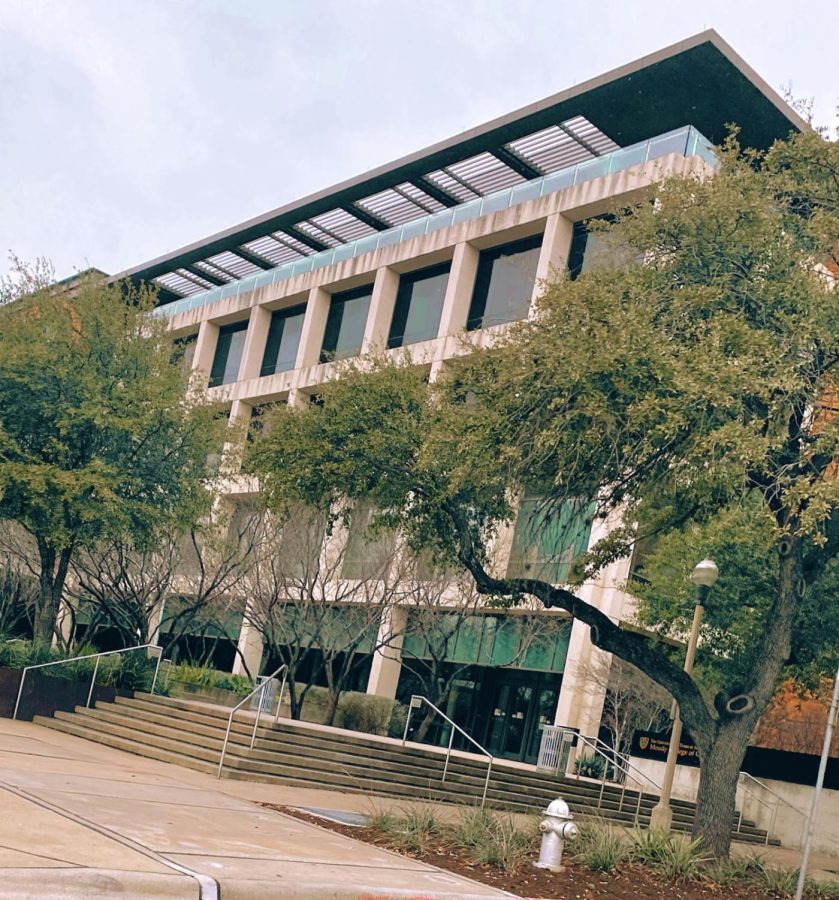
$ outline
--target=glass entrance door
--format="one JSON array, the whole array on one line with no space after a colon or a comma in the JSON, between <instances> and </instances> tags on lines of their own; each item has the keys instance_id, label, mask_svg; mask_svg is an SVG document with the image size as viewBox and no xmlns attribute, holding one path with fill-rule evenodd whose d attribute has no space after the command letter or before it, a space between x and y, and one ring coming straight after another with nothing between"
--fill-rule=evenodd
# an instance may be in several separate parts
<instances>
[{"instance_id":1,"label":"glass entrance door","mask_svg":"<svg viewBox=\"0 0 839 900\"><path fill-rule=\"evenodd\" d=\"M492 706L487 749L494 755L516 759L521 759L533 694L533 687L526 685L502 684L496 685L496 695Z\"/></svg>"},{"instance_id":2,"label":"glass entrance door","mask_svg":"<svg viewBox=\"0 0 839 900\"><path fill-rule=\"evenodd\" d=\"M543 687L539 689L534 711L532 724L529 730L529 741L527 750L523 761L535 764L538 758L543 729L546 724L550 725L554 722L559 696L559 687Z\"/></svg>"},{"instance_id":3,"label":"glass entrance door","mask_svg":"<svg viewBox=\"0 0 839 900\"><path fill-rule=\"evenodd\" d=\"M553 721L559 694L559 680L550 676L542 676L538 673L528 673L528 676L508 676L493 685L492 698L486 730L485 746L495 756L535 763L538 754L543 726Z\"/></svg>"}]
</instances>

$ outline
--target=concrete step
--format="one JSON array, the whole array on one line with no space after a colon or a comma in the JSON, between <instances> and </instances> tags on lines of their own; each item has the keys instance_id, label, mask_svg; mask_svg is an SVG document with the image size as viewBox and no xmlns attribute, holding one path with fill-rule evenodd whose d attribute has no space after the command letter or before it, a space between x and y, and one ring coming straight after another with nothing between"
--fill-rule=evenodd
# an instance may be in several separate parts
<instances>
[{"instance_id":1,"label":"concrete step","mask_svg":"<svg viewBox=\"0 0 839 900\"><path fill-rule=\"evenodd\" d=\"M409 744L404 747L399 743L374 737L354 739L348 748L346 732L336 729L324 731L317 727L307 729L305 724L295 723L291 727L282 719L278 727L270 730L259 729L254 757L264 759L264 753L273 751L298 752L307 756L316 748L319 756L330 759L337 764L357 763L363 757L373 765L405 765L413 758L421 775L432 769L438 769L442 775L446 753ZM519 767L505 766L503 761L495 760L493 781L507 780L518 787L529 783L540 790L600 793L600 785ZM213 720L213 713L195 707L194 702L164 698L159 701L142 698L133 701L119 698L118 707L127 710L136 710L135 715L142 716L140 709L157 718L149 721L167 721L166 713L159 713L162 704L180 721L195 722L196 733L210 734L198 726ZM482 785L488 760L476 755L464 757L452 755L449 772L474 776ZM620 789L607 784L603 792L618 801L622 793ZM637 800L637 791L630 788L623 792L625 804ZM651 808L658 799L653 795L644 795L642 808ZM226 713L214 714L216 724L226 719ZM253 727L246 724L238 727L245 733ZM677 808L690 809L689 804L676 804ZM193 725L183 725L189 730Z\"/></svg>"},{"instance_id":2,"label":"concrete step","mask_svg":"<svg viewBox=\"0 0 839 900\"><path fill-rule=\"evenodd\" d=\"M343 752L323 751L309 746L304 749L296 744L285 748L275 734L268 740L260 738L246 759L241 759L234 765L258 777L267 773L278 777L298 777L309 782L318 776L327 780L337 771L345 776L340 785L348 787L347 778L360 783L382 785L384 780L411 792L418 782L426 793L430 786L442 783L444 759L432 758L423 764L400 761L399 754L392 750L386 759L358 754L345 746ZM122 704L117 707L107 703L97 706L96 716L127 728L141 727L147 733L171 740L182 739L191 745L221 747L222 729L185 720L175 727L172 718L145 708ZM525 770L496 768L491 783L491 793L498 801L512 802L516 796L527 796L531 802L542 803L545 796L552 796L560 790L568 800L594 808L599 798L599 786L573 781L561 786L548 776L534 777ZM486 762L479 759L477 765L469 762L458 766L453 759L448 774L448 785L476 798L482 796L486 773ZM627 792L623 800L617 792L606 791L601 809L610 811L631 810L633 815L637 805L637 796ZM238 744L245 746L252 728L243 726ZM645 798L641 806L641 815L648 814L653 801Z\"/></svg>"},{"instance_id":3,"label":"concrete step","mask_svg":"<svg viewBox=\"0 0 839 900\"><path fill-rule=\"evenodd\" d=\"M275 726L271 716L262 715L253 749L249 748L255 717L245 710L233 718L223 776L235 779L281 783L312 788L327 788L413 800L476 804L483 794L488 760L479 754L452 753L444 783L445 750L372 735L358 735L339 729L281 719ZM99 702L94 709L80 707L73 713L57 713L54 719L38 718L41 724L129 752L209 772L215 772L231 710L194 701L139 694L132 698L118 698L116 703ZM639 800L637 789L566 777L495 759L486 800L491 807L526 813L538 813L548 799L561 794L581 816L601 817L624 825L646 825L657 796L645 792ZM690 831L695 805L678 800L674 805L674 830ZM765 832L746 822L736 839L764 844Z\"/></svg>"},{"instance_id":4,"label":"concrete step","mask_svg":"<svg viewBox=\"0 0 839 900\"><path fill-rule=\"evenodd\" d=\"M165 760L176 762L181 758L188 767L193 762L214 771L218 764L221 745L216 748L208 748L183 743L176 737L165 736L155 733L138 731L131 726L126 726L95 715L95 711L82 709L74 713L56 712L55 718L42 720L38 723L58 727L71 725L82 730L81 736L88 736L92 740L102 743L107 743L103 738L117 738L125 743L127 749L138 754L158 758L154 755L158 750L168 753L172 758ZM236 759L235 754L231 752L230 759Z\"/></svg>"},{"instance_id":5,"label":"concrete step","mask_svg":"<svg viewBox=\"0 0 839 900\"><path fill-rule=\"evenodd\" d=\"M102 732L94 732L86 725L71 719L36 716L33 721L37 724L68 734L141 756L205 772L215 772L215 766L186 756L178 752L169 751L149 745L143 744L130 739Z\"/></svg>"}]
</instances>

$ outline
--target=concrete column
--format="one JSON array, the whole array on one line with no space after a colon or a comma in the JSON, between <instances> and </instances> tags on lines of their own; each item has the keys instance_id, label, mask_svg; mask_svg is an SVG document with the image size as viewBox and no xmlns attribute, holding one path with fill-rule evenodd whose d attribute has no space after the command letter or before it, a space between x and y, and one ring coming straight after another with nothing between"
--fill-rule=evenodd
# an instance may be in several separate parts
<instances>
[{"instance_id":1,"label":"concrete column","mask_svg":"<svg viewBox=\"0 0 839 900\"><path fill-rule=\"evenodd\" d=\"M399 282L399 275L393 270L383 266L377 270L372 293L366 326L361 348L361 354L380 352L386 349L388 336L393 314Z\"/></svg>"},{"instance_id":2,"label":"concrete column","mask_svg":"<svg viewBox=\"0 0 839 900\"><path fill-rule=\"evenodd\" d=\"M206 319L200 325L194 354L192 367L194 383L199 387L206 388L209 379L218 339L219 327Z\"/></svg>"},{"instance_id":3,"label":"concrete column","mask_svg":"<svg viewBox=\"0 0 839 900\"><path fill-rule=\"evenodd\" d=\"M556 724L578 728L584 736L595 737L598 733L606 691L602 678L594 678L589 673L611 663L611 655L599 650L591 643L589 627L575 620L573 625L556 717ZM620 603L619 592L612 586L625 580L628 570L626 561L619 561L608 566L595 582L588 582L578 592L582 599L602 610L616 622L620 619ZM588 548L594 547L616 523L597 520L593 523Z\"/></svg>"},{"instance_id":4,"label":"concrete column","mask_svg":"<svg viewBox=\"0 0 839 900\"><path fill-rule=\"evenodd\" d=\"M257 306L251 310L240 367L238 380L245 381L259 376L263 359L272 312L264 307Z\"/></svg>"},{"instance_id":5,"label":"concrete column","mask_svg":"<svg viewBox=\"0 0 839 900\"><path fill-rule=\"evenodd\" d=\"M384 610L380 624L377 640L377 648L374 652L371 670L368 681L367 693L395 699L401 668L401 650L407 623L408 609L400 606L389 606Z\"/></svg>"},{"instance_id":6,"label":"concrete column","mask_svg":"<svg viewBox=\"0 0 839 900\"><path fill-rule=\"evenodd\" d=\"M231 405L231 409L228 421L228 431L223 445L222 458L222 470L229 475L240 471L253 405L236 399Z\"/></svg>"},{"instance_id":7,"label":"concrete column","mask_svg":"<svg viewBox=\"0 0 839 900\"><path fill-rule=\"evenodd\" d=\"M300 409L306 408L309 402L308 396L304 392L297 388L292 388L289 392L287 401L287 405Z\"/></svg>"},{"instance_id":8,"label":"concrete column","mask_svg":"<svg viewBox=\"0 0 839 900\"><path fill-rule=\"evenodd\" d=\"M500 522L488 548L491 570L497 578L505 578L511 557L517 517L514 517L510 522ZM513 508L517 508L521 498L518 493L508 492L508 500Z\"/></svg>"},{"instance_id":9,"label":"concrete column","mask_svg":"<svg viewBox=\"0 0 839 900\"><path fill-rule=\"evenodd\" d=\"M472 297L480 252L468 243L463 242L455 246L454 253L442 309L438 337L445 337L459 333L465 329ZM430 381L437 381L446 365L446 357L450 351L449 342L441 342L430 368Z\"/></svg>"},{"instance_id":10,"label":"concrete column","mask_svg":"<svg viewBox=\"0 0 839 900\"><path fill-rule=\"evenodd\" d=\"M445 336L459 332L465 328L472 296L479 257L479 251L468 243L464 242L455 246L453 258L442 309L439 336Z\"/></svg>"},{"instance_id":11,"label":"concrete column","mask_svg":"<svg viewBox=\"0 0 839 900\"><path fill-rule=\"evenodd\" d=\"M538 261L532 298L534 302L542 293L546 282L552 282L564 276L567 266L573 234L573 222L558 213L547 217L540 254Z\"/></svg>"},{"instance_id":12,"label":"concrete column","mask_svg":"<svg viewBox=\"0 0 839 900\"><path fill-rule=\"evenodd\" d=\"M148 642L155 645L160 646L161 628L165 611L165 598L163 598L152 610L149 616L148 631Z\"/></svg>"},{"instance_id":13,"label":"concrete column","mask_svg":"<svg viewBox=\"0 0 839 900\"><path fill-rule=\"evenodd\" d=\"M244 675L248 674L245 667L246 662L251 678L255 678L260 672L264 647L261 633L250 620L248 613L249 606L246 607L237 644L238 649L233 666L233 674Z\"/></svg>"},{"instance_id":14,"label":"concrete column","mask_svg":"<svg viewBox=\"0 0 839 900\"><path fill-rule=\"evenodd\" d=\"M555 718L555 724L571 727L578 727L579 695L579 668L587 661L589 644L588 637L588 627L574 619L572 626L568 650L564 667L562 685Z\"/></svg>"},{"instance_id":15,"label":"concrete column","mask_svg":"<svg viewBox=\"0 0 839 900\"><path fill-rule=\"evenodd\" d=\"M305 368L318 364L323 341L324 332L331 299L331 295L321 287L315 287L309 293L305 315L303 323L295 368Z\"/></svg>"}]
</instances>

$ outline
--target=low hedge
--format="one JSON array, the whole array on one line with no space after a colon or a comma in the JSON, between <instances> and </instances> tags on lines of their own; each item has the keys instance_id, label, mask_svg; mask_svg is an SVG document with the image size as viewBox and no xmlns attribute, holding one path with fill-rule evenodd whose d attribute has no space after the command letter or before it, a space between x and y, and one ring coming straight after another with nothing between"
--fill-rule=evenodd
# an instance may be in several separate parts
<instances>
[{"instance_id":1,"label":"low hedge","mask_svg":"<svg viewBox=\"0 0 839 900\"><path fill-rule=\"evenodd\" d=\"M401 737L403 733L407 714L407 707L393 699L359 692L348 691L341 694L333 726L363 733ZM329 701L329 692L327 688L319 686L311 686L306 693L303 708L304 713L314 707L325 711ZM298 685L299 690L305 687Z\"/></svg>"},{"instance_id":2,"label":"low hedge","mask_svg":"<svg viewBox=\"0 0 839 900\"><path fill-rule=\"evenodd\" d=\"M156 656L150 658L144 650L131 653L114 654L101 657L96 675L97 683L121 688L128 691L146 691L150 689L157 662ZM16 670L45 663L58 662L80 656L95 654L100 651L91 645L84 645L70 652L25 640L0 637L0 667ZM80 659L60 665L46 666L38 670L42 675L77 681L86 681L92 677L97 659Z\"/></svg>"}]
</instances>

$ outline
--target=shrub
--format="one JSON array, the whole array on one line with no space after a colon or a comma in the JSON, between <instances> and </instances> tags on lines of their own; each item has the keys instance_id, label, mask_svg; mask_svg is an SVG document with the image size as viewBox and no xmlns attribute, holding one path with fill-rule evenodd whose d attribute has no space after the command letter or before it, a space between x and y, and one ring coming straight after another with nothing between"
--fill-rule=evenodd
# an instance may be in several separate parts
<instances>
[{"instance_id":1,"label":"shrub","mask_svg":"<svg viewBox=\"0 0 839 900\"><path fill-rule=\"evenodd\" d=\"M39 670L39 674L49 677L64 678L75 681L90 681L96 668L96 680L98 684L106 684L130 690L149 690L157 662L156 657L149 658L144 650L121 654L112 654L100 657L97 669L95 659L73 659L77 656L95 655L99 651L93 645L85 644L68 652L41 644L37 645L27 640L0 638L0 666L17 670L46 663L68 660L64 665L49 666Z\"/></svg>"},{"instance_id":2,"label":"shrub","mask_svg":"<svg viewBox=\"0 0 839 900\"><path fill-rule=\"evenodd\" d=\"M437 817L434 807L430 804L416 804L403 811L401 815L391 814L384 814L379 817L379 828L398 848L415 853L422 853L427 850L434 836L441 831L441 825Z\"/></svg>"},{"instance_id":3,"label":"shrub","mask_svg":"<svg viewBox=\"0 0 839 900\"><path fill-rule=\"evenodd\" d=\"M393 699L356 692L346 692L340 696L336 718L336 726L369 734L385 735L388 731L395 703Z\"/></svg>"},{"instance_id":4,"label":"shrub","mask_svg":"<svg viewBox=\"0 0 839 900\"><path fill-rule=\"evenodd\" d=\"M255 685L254 681L246 676L233 674L216 670L210 667L202 666L194 666L183 663L168 668L167 683L171 680L190 685L226 690L236 694L240 697L245 697L252 691Z\"/></svg>"},{"instance_id":5,"label":"shrub","mask_svg":"<svg viewBox=\"0 0 839 900\"><path fill-rule=\"evenodd\" d=\"M600 780L603 778L606 771L606 762L602 756L592 755L583 756L576 760L574 767L576 773L582 776Z\"/></svg>"},{"instance_id":6,"label":"shrub","mask_svg":"<svg viewBox=\"0 0 839 900\"><path fill-rule=\"evenodd\" d=\"M805 883L805 887L804 896L808 898L819 898L819 900L823 898L839 898L839 884L835 881L822 881L808 878Z\"/></svg>"},{"instance_id":7,"label":"shrub","mask_svg":"<svg viewBox=\"0 0 839 900\"><path fill-rule=\"evenodd\" d=\"M761 865L761 870L757 880L757 887L769 896L785 898L793 895L796 889L799 873L798 868L776 868Z\"/></svg>"},{"instance_id":8,"label":"shrub","mask_svg":"<svg viewBox=\"0 0 839 900\"><path fill-rule=\"evenodd\" d=\"M534 848L536 840L536 827L524 828L517 825L513 815L494 813L486 809L476 808L465 811L457 825L451 830L451 836L454 843L465 851L471 861L476 864L489 865L507 872L515 872L521 867Z\"/></svg>"},{"instance_id":9,"label":"shrub","mask_svg":"<svg viewBox=\"0 0 839 900\"><path fill-rule=\"evenodd\" d=\"M408 709L405 704L394 702L390 719L387 730L387 735L391 737L400 739L404 736L405 726L407 721Z\"/></svg>"},{"instance_id":10,"label":"shrub","mask_svg":"<svg viewBox=\"0 0 839 900\"><path fill-rule=\"evenodd\" d=\"M613 825L585 823L581 826L579 837L571 846L571 850L575 859L587 867L596 871L611 872L627 855L627 848L625 840L617 829Z\"/></svg>"},{"instance_id":11,"label":"shrub","mask_svg":"<svg viewBox=\"0 0 839 900\"><path fill-rule=\"evenodd\" d=\"M693 878L697 876L705 859L702 855L700 838L690 842L686 837L672 835L668 832L660 829L637 829L630 833L629 855L633 861L646 865L657 870L666 878L673 880Z\"/></svg>"},{"instance_id":12,"label":"shrub","mask_svg":"<svg viewBox=\"0 0 839 900\"><path fill-rule=\"evenodd\" d=\"M703 878L722 887L726 887L749 881L755 874L759 874L762 870L762 859L757 856L734 856L724 859L711 861L703 868L702 873Z\"/></svg>"}]
</instances>

